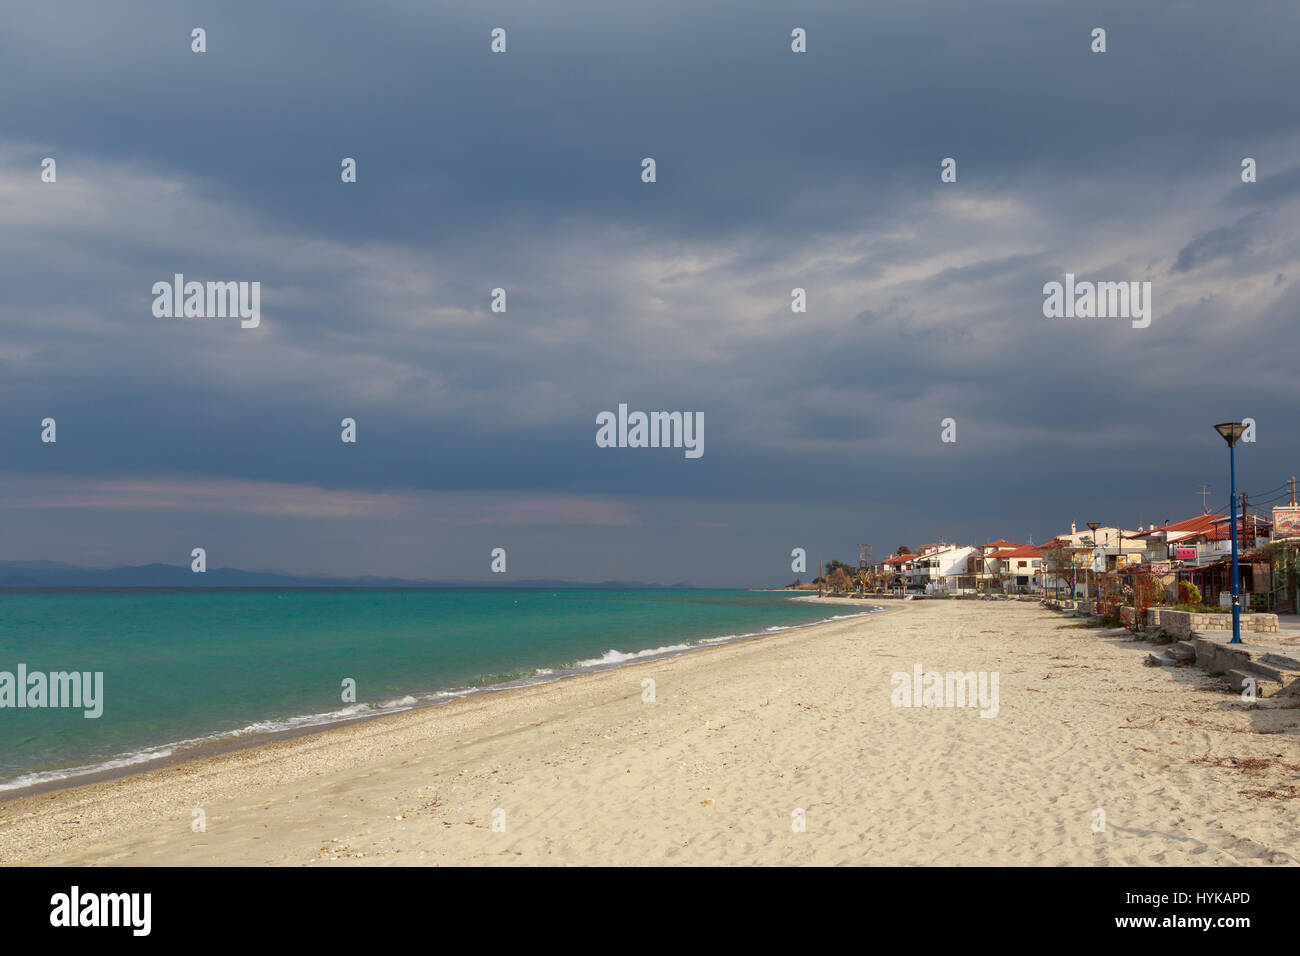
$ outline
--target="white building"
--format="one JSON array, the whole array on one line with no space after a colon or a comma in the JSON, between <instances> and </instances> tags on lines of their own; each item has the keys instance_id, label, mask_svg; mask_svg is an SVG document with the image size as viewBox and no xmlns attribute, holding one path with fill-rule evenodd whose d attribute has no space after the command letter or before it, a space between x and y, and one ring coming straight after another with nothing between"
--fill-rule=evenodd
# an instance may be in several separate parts
<instances>
[{"instance_id":1,"label":"white building","mask_svg":"<svg viewBox=\"0 0 1300 956\"><path fill-rule=\"evenodd\" d=\"M923 549L910 563L910 568L905 574L908 590L920 590L929 594L954 592L958 590L960 578L968 574L968 560L975 552L976 548L947 544L937 544Z\"/></svg>"}]
</instances>

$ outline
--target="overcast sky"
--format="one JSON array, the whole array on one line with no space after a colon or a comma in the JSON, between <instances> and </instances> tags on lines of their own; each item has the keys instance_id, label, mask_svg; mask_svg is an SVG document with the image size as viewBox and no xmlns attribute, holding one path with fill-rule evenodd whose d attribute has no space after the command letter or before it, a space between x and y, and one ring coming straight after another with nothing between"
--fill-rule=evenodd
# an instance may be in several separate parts
<instances>
[{"instance_id":1,"label":"overcast sky","mask_svg":"<svg viewBox=\"0 0 1300 956\"><path fill-rule=\"evenodd\" d=\"M1300 9L1293 3L656 2L90 3L12 7L0 35L0 557L91 564L188 563L191 547L206 547L210 567L488 579L490 550L507 548L509 576L774 586L791 581L790 550L854 561L857 541L884 552L933 541L1042 540L1088 519L1128 526L1199 514L1201 481L1226 506L1228 455L1212 424L1252 416L1259 439L1238 452L1239 490L1271 490L1296 471L1300 296ZM261 326L243 330L236 319L155 318L151 287L178 272L188 279L261 282ZM597 448L595 415L618 407L703 412L705 451ZM1095 281L1151 281L1153 320L1044 318L1043 286L1069 273ZM357 444L340 441L341 418L357 420ZM791 288L807 289L808 312L791 312ZM340 182L342 158L357 159L357 183ZM507 53L490 52L492 28L506 29ZM957 182L939 181L944 157L957 159ZM508 311L490 311L492 288L506 288ZM207 53L191 53L192 28L206 29ZM642 158L657 160L657 183L641 182ZM1242 158L1257 160L1258 182L1242 183ZM43 418L57 420L57 443L40 441ZM42 158L57 160L57 182L41 182ZM791 52L793 28L807 30L807 53ZM1091 53L1093 27L1106 29L1106 53ZM947 417L955 418L957 442L939 440Z\"/></svg>"}]
</instances>

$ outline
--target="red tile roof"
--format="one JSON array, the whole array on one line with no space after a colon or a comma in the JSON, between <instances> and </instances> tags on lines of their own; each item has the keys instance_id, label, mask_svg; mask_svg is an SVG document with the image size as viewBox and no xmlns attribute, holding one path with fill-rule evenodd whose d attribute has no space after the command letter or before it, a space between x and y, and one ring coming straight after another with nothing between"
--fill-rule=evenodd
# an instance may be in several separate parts
<instances>
[{"instance_id":1,"label":"red tile roof","mask_svg":"<svg viewBox=\"0 0 1300 956\"><path fill-rule=\"evenodd\" d=\"M1025 545L1006 551L999 551L996 556L998 559L1011 558L1041 558L1042 554L1042 550L1039 546Z\"/></svg>"},{"instance_id":2,"label":"red tile roof","mask_svg":"<svg viewBox=\"0 0 1300 956\"><path fill-rule=\"evenodd\" d=\"M1208 540L1228 540L1231 536L1231 523L1225 514L1204 514L1195 517L1151 528L1144 532L1127 537L1131 538L1144 536L1159 531L1181 534L1184 538L1190 537L1203 536ZM1263 519L1249 522L1257 537L1260 530L1268 526L1268 522ZM1239 536L1245 533L1246 525L1238 517L1237 522Z\"/></svg>"},{"instance_id":3,"label":"red tile roof","mask_svg":"<svg viewBox=\"0 0 1300 956\"><path fill-rule=\"evenodd\" d=\"M1213 522L1217 519L1223 519L1227 516L1217 514L1205 514L1159 526L1155 526L1129 537L1139 537L1160 531L1187 534L1201 534L1215 530Z\"/></svg>"}]
</instances>

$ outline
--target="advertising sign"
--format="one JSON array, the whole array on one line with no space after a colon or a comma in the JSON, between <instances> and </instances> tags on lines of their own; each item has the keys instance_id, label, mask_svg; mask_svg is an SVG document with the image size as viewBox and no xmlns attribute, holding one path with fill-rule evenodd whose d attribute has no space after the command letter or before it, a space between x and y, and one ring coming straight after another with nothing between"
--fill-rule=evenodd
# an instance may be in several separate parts
<instances>
[{"instance_id":1,"label":"advertising sign","mask_svg":"<svg viewBox=\"0 0 1300 956\"><path fill-rule=\"evenodd\" d=\"M1178 560L1195 560L1197 557L1197 549L1194 547L1176 547L1174 558Z\"/></svg>"},{"instance_id":2,"label":"advertising sign","mask_svg":"<svg viewBox=\"0 0 1300 956\"><path fill-rule=\"evenodd\" d=\"M1274 524L1273 539L1278 540L1286 538L1300 538L1300 507L1281 506L1273 508L1273 520Z\"/></svg>"}]
</instances>

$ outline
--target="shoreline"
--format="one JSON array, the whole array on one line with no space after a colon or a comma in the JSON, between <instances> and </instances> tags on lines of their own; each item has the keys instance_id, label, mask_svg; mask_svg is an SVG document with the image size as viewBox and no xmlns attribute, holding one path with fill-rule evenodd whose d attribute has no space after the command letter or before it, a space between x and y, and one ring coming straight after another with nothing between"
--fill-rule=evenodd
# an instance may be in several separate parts
<instances>
[{"instance_id":1,"label":"shoreline","mask_svg":"<svg viewBox=\"0 0 1300 956\"><path fill-rule=\"evenodd\" d=\"M604 684L633 669L658 667L746 650L776 641L802 639L852 623L893 616L894 608L881 608L874 612L808 623L671 652L653 658L633 659L540 682L457 697L399 711L332 724L282 731L254 743L238 743L214 752L177 754L154 762L106 771L101 779L87 782L78 777L64 785L14 791L0 801L0 866L52 863L45 852L10 860L7 828L47 816L86 815L79 811L107 803L119 807L158 806L162 790L185 793L194 782L224 781L253 765L261 770L269 764L272 776L279 780L286 774L274 767L284 762L311 761L322 751L347 748L372 737L403 732L424 724L447 733L484 711L507 711L517 706L543 704L553 695L572 697L597 684ZM52 826L69 825L69 821L60 821ZM111 830L115 821L105 820Z\"/></svg>"},{"instance_id":2,"label":"shoreline","mask_svg":"<svg viewBox=\"0 0 1300 956\"><path fill-rule=\"evenodd\" d=\"M1294 865L1300 861L1300 826L1290 809L1300 778L1300 710L1246 707L1217 679L1196 670L1143 667L1148 645L1126 632L1083 628L1033 604L911 601L890 610L686 653L373 719L94 784L0 803L0 863L7 865L1058 865ZM992 720L972 708L900 707L891 700L891 677L918 664L936 670L1000 671L1002 704ZM791 814L806 815L806 831L792 830ZM1099 809L1108 820L1102 833L1094 828Z\"/></svg>"},{"instance_id":3,"label":"shoreline","mask_svg":"<svg viewBox=\"0 0 1300 956\"><path fill-rule=\"evenodd\" d=\"M100 764L109 764L149 750L175 748L166 754L112 766L92 765L83 772L69 773L78 767L34 772L66 774L17 787L0 788L0 806L21 798L93 785L220 755L405 714L414 711L447 706L458 701L489 694L498 694L525 687L541 686L591 674L810 628L844 619L886 613L895 609L855 600L828 597L823 600L838 604L852 603L861 609L859 615L843 615L802 624L782 625L776 629L715 638L703 638L686 648L668 645L632 652L623 660L555 670L550 673L510 678L484 685L429 692L408 705L389 707L383 704L376 705L377 713L344 715L294 727L244 733L239 730L214 733L187 745L186 741L163 743L107 758ZM808 600L803 595L792 600Z\"/></svg>"}]
</instances>

